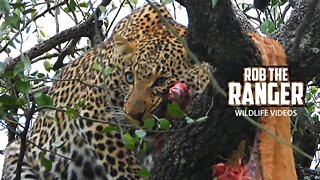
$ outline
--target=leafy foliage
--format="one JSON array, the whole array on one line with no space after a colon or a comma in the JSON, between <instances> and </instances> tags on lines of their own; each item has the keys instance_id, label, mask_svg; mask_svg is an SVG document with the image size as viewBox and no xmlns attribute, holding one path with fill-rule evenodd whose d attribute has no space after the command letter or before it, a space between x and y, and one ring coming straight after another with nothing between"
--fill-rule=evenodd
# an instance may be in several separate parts
<instances>
[{"instance_id":1,"label":"leafy foliage","mask_svg":"<svg viewBox=\"0 0 320 180\"><path fill-rule=\"evenodd\" d=\"M50 171L52 168L52 162L44 156L44 153L43 152L40 154L41 164L46 170L46 171Z\"/></svg>"},{"instance_id":2,"label":"leafy foliage","mask_svg":"<svg viewBox=\"0 0 320 180\"><path fill-rule=\"evenodd\" d=\"M143 128L146 129L153 129L156 123L155 119L151 118L153 119L148 119L144 121L144 123Z\"/></svg>"},{"instance_id":3,"label":"leafy foliage","mask_svg":"<svg viewBox=\"0 0 320 180\"><path fill-rule=\"evenodd\" d=\"M260 29L262 33L267 34L271 34L275 29L276 28L275 25L271 20L268 19L266 20L261 24Z\"/></svg>"},{"instance_id":4,"label":"leafy foliage","mask_svg":"<svg viewBox=\"0 0 320 180\"><path fill-rule=\"evenodd\" d=\"M237 3L236 4L243 12L246 16L257 29L258 27L262 34L270 34L274 32L275 30L279 28L284 24L287 13L290 7L289 2L286 0L272 0L269 4L268 2L266 9L262 10L255 10L253 4L249 4L245 2Z\"/></svg>"},{"instance_id":5,"label":"leafy foliage","mask_svg":"<svg viewBox=\"0 0 320 180\"><path fill-rule=\"evenodd\" d=\"M117 127L113 126L106 126L102 131L101 133L103 134L113 132L118 132L119 130Z\"/></svg>"},{"instance_id":6,"label":"leafy foliage","mask_svg":"<svg viewBox=\"0 0 320 180\"><path fill-rule=\"evenodd\" d=\"M170 115L174 118L180 118L184 116L184 113L180 107L178 103L174 102L175 103L170 103L167 105L167 109Z\"/></svg>"},{"instance_id":7,"label":"leafy foliage","mask_svg":"<svg viewBox=\"0 0 320 180\"><path fill-rule=\"evenodd\" d=\"M53 106L53 102L50 96L45 94L41 92L39 93L38 93L34 95L35 101L39 107L44 106Z\"/></svg>"},{"instance_id":8,"label":"leafy foliage","mask_svg":"<svg viewBox=\"0 0 320 180\"><path fill-rule=\"evenodd\" d=\"M123 141L125 145L128 149L133 149L135 148L135 144L137 141L137 139L133 137L128 133L125 133L122 138L123 138Z\"/></svg>"},{"instance_id":9,"label":"leafy foliage","mask_svg":"<svg viewBox=\"0 0 320 180\"><path fill-rule=\"evenodd\" d=\"M314 120L315 121L319 121L320 115L319 106L320 108L319 100L320 96L319 89L317 86L308 86L305 96L305 103L307 112L310 114L310 119Z\"/></svg>"},{"instance_id":10,"label":"leafy foliage","mask_svg":"<svg viewBox=\"0 0 320 180\"><path fill-rule=\"evenodd\" d=\"M143 167L144 168L142 168L138 171L138 175L143 178L146 179L150 176L150 174L148 170L147 169Z\"/></svg>"},{"instance_id":11,"label":"leafy foliage","mask_svg":"<svg viewBox=\"0 0 320 180\"><path fill-rule=\"evenodd\" d=\"M135 130L135 134L136 134L138 138L142 138L145 137L147 133L145 133L147 132L141 129L137 130Z\"/></svg>"},{"instance_id":12,"label":"leafy foliage","mask_svg":"<svg viewBox=\"0 0 320 180\"><path fill-rule=\"evenodd\" d=\"M162 118L161 118L157 119L157 120L159 124L160 129L170 129L171 124L170 124L169 120Z\"/></svg>"}]
</instances>

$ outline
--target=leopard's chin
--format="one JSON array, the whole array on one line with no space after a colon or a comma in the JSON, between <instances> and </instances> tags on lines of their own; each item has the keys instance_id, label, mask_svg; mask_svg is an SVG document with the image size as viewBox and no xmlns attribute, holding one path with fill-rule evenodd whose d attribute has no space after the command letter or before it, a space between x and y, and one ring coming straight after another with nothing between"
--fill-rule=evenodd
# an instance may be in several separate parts
<instances>
[{"instance_id":1,"label":"leopard's chin","mask_svg":"<svg viewBox=\"0 0 320 180\"><path fill-rule=\"evenodd\" d=\"M166 118L167 112L166 114L168 101L161 101L157 107L154 111L150 113L151 112L145 112L145 114L140 118L142 119L137 119L133 117L128 114L125 114L125 119L126 123L134 126L141 127L144 125L144 121L148 119L157 118Z\"/></svg>"}]
</instances>

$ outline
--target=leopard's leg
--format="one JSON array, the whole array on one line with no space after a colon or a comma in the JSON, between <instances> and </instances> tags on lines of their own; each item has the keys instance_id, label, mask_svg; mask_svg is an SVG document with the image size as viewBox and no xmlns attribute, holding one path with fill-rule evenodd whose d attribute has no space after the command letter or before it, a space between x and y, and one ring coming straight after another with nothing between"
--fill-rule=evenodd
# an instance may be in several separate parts
<instances>
[{"instance_id":1,"label":"leopard's leg","mask_svg":"<svg viewBox=\"0 0 320 180\"><path fill-rule=\"evenodd\" d=\"M6 148L5 153L5 160L4 162L2 176L1 180L14 180L16 176L16 170L20 152L20 141L16 141L14 142L13 142ZM40 179L38 174L34 168L30 165L31 163L29 160L29 158L25 157L22 166L21 175L21 179L24 180L31 180Z\"/></svg>"}]
</instances>

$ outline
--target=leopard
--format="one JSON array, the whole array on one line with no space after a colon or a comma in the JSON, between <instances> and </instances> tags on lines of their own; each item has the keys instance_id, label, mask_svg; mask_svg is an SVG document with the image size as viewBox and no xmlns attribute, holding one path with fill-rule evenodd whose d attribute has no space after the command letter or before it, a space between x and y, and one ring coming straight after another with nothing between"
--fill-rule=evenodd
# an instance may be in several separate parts
<instances>
[{"instance_id":1,"label":"leopard","mask_svg":"<svg viewBox=\"0 0 320 180\"><path fill-rule=\"evenodd\" d=\"M164 6L157 4L147 4L137 9L117 23L110 37L64 67L58 79L54 81L48 93L52 100L54 106L41 109L36 118L31 129L27 135L27 146L22 165L21 179L40 179L53 180L68 179L72 180L105 179L141 179L140 174L141 166L132 149L126 147L123 141L123 129L121 125L132 125L141 127L146 119L153 117L169 117L166 107L168 90L176 81L186 84L191 100L203 92L210 82L209 74L202 66L192 61L180 37L186 37L187 28L176 22ZM14 180L19 157L21 140L16 140L8 145L5 151L5 159L2 180ZM42 162L45 158L53 164L51 168L45 167ZM119 131L103 131L115 125L119 126ZM77 113L73 116L67 113L67 109L74 109ZM178 36L173 33L172 29L177 32ZM59 141L59 146L55 145Z\"/></svg>"}]
</instances>

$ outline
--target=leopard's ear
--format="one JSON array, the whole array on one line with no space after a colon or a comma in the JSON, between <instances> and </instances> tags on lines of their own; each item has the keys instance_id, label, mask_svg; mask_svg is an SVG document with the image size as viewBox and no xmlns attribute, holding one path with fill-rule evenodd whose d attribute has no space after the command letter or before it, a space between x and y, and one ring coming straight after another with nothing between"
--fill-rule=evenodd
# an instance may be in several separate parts
<instances>
[{"instance_id":1,"label":"leopard's ear","mask_svg":"<svg viewBox=\"0 0 320 180\"><path fill-rule=\"evenodd\" d=\"M114 55L118 56L122 56L125 61L127 61L131 59L134 54L135 48L133 44L129 42L126 38L120 35L116 34L113 38L114 44Z\"/></svg>"}]
</instances>

